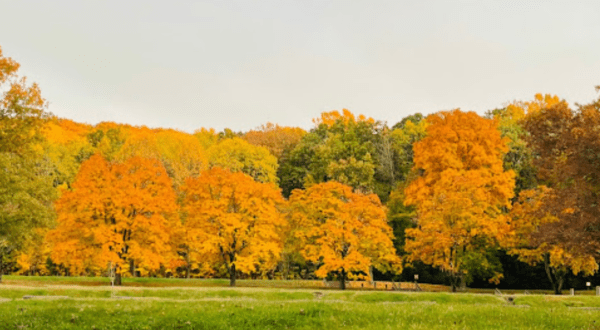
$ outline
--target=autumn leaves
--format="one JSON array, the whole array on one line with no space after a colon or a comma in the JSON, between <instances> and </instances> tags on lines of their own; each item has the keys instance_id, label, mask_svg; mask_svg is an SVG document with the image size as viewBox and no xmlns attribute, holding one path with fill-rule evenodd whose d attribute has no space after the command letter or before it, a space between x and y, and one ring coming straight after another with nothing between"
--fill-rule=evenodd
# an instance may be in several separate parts
<instances>
[{"instance_id":1,"label":"autumn leaves","mask_svg":"<svg viewBox=\"0 0 600 330\"><path fill-rule=\"evenodd\" d=\"M343 290L346 278L367 278L370 266L374 266L383 271L392 270L401 272L401 264L392 242L393 238L392 230L387 223L386 215L379 199L373 194L365 195L353 192L351 187L335 182L330 182L314 185L304 190L295 190L290 197L290 218L291 234L298 239L297 246L305 259L321 266L315 273L318 277L326 277L332 273L336 274Z\"/></svg>"},{"instance_id":2,"label":"autumn leaves","mask_svg":"<svg viewBox=\"0 0 600 330\"><path fill-rule=\"evenodd\" d=\"M259 272L266 273L275 268L280 258L283 246L283 235L287 225L283 212L284 202L277 187L273 184L257 182L247 175L239 172L235 173L215 166L210 170L202 173L198 178L189 178L183 188L185 194L184 207L185 220L181 223L185 234L183 242L191 253L189 261L194 263L223 264L228 271L231 285L235 286L236 272L248 274Z\"/></svg>"},{"instance_id":3,"label":"autumn leaves","mask_svg":"<svg viewBox=\"0 0 600 330\"><path fill-rule=\"evenodd\" d=\"M314 186L305 191L296 191L287 205L275 184L258 182L246 174L216 167L203 172L197 177L188 177L182 187L183 203L179 213L171 180L160 162L135 156L122 163L110 163L97 154L82 164L71 191L65 191L57 202L58 226L46 235L53 246L51 258L60 262L71 274L100 273L110 264L119 272L134 276L155 274L162 268L185 266L188 276L191 268L200 268L208 272L219 265L224 265L234 286L237 272L246 274L267 273L276 267L281 257L285 235L299 238L296 246L308 260L321 265L316 275L325 277L332 272L339 272L342 280L354 274L368 274L368 267L375 263L383 269L396 261L390 228L387 224L382 205L374 195L362 195L353 193L351 188L338 183L330 182Z\"/></svg>"},{"instance_id":4,"label":"autumn leaves","mask_svg":"<svg viewBox=\"0 0 600 330\"><path fill-rule=\"evenodd\" d=\"M87 272L101 273L110 264L117 268L117 272L146 275L151 271L155 271L168 262L172 244L171 240L174 236L178 227L178 208L172 183L161 163L156 160L138 157L133 157L122 163L109 163L99 155L95 155L83 163L70 191L65 191L56 203L57 221L58 226L46 235L53 246L51 258L59 261L72 274L81 274Z\"/></svg>"},{"instance_id":5,"label":"autumn leaves","mask_svg":"<svg viewBox=\"0 0 600 330\"><path fill-rule=\"evenodd\" d=\"M410 184L406 190L406 204L417 206L418 228L407 229L406 249L410 261L418 260L441 268L450 274L453 291L465 276L469 276L475 271L490 271L493 278L498 281L501 275L488 259L490 249L497 246L508 235L510 230L506 216L503 211L510 208L510 201L514 193L514 172L504 170L502 158L507 149L494 121L482 118L473 112L465 113L458 110L448 112L440 112L428 117L427 137L414 144L414 165L424 173Z\"/></svg>"},{"instance_id":6,"label":"autumn leaves","mask_svg":"<svg viewBox=\"0 0 600 330\"><path fill-rule=\"evenodd\" d=\"M572 108L558 97L537 95L532 102L519 102L488 112L485 119L472 112L442 111L424 118L420 113L409 116L393 126L345 110L322 113L310 131L270 123L249 132L198 130L192 134L169 129L154 129L107 122L93 126L48 116L37 86L28 87L16 74L17 63L0 55L0 85L6 89L0 104L0 277L7 259L11 269L38 274L104 274L109 266L126 276L229 276L232 286L240 273L250 277L326 277L339 279L343 288L347 279L368 277L371 267L399 275L403 263L422 262L442 269L448 274L453 288L476 277L498 282L503 276L497 252L503 250L530 264L543 263L557 293L567 272L591 274L597 270L600 247L600 172L600 101Z\"/></svg>"}]
</instances>

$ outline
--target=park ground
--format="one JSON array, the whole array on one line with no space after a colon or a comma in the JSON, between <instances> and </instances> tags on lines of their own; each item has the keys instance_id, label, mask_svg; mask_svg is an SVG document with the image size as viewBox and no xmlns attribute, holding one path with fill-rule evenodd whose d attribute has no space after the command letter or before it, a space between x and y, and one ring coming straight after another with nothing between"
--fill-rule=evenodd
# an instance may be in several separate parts
<instances>
[{"instance_id":1,"label":"park ground","mask_svg":"<svg viewBox=\"0 0 600 330\"><path fill-rule=\"evenodd\" d=\"M122 287L111 288L107 278L34 277L6 276L0 286L0 329L596 329L600 329L600 298L588 292L578 291L575 296L564 295L558 296L536 292L530 294L504 291L501 296L490 291L474 290L465 293L353 290L343 291L317 287L318 282L302 281L239 281L239 287L229 288L226 280L138 279L125 279ZM439 292L441 287L437 286L429 288Z\"/></svg>"}]
</instances>

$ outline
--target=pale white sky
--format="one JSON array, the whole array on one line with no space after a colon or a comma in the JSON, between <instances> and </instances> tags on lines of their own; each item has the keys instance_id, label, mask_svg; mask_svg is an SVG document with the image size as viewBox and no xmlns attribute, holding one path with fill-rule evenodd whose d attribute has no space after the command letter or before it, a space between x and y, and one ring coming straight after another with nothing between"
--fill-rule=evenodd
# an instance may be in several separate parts
<instances>
[{"instance_id":1,"label":"pale white sky","mask_svg":"<svg viewBox=\"0 0 600 330\"><path fill-rule=\"evenodd\" d=\"M53 113L59 116L93 124L107 120L154 127L171 127L191 132L199 127L230 128L237 131L251 129L269 121L285 125L311 128L311 119L325 111L344 108L393 124L410 114L421 112L425 114L458 107L483 113L513 100L529 100L538 92L556 94L570 102L586 103L596 98L594 86L600 84L600 1L318 1L30 1L0 0L0 44L5 54L23 65L20 73L39 83Z\"/></svg>"}]
</instances>

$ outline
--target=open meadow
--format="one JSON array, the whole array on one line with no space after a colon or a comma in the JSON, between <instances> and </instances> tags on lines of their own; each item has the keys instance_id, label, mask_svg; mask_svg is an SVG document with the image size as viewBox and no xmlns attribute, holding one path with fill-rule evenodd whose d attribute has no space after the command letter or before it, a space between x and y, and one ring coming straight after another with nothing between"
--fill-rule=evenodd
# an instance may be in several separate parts
<instances>
[{"instance_id":1,"label":"open meadow","mask_svg":"<svg viewBox=\"0 0 600 330\"><path fill-rule=\"evenodd\" d=\"M0 329L402 329L600 329L600 297L590 295L562 296L534 294L530 295L519 294L503 295L463 293L356 290L342 290L284 287L281 281L240 281L238 288L229 288L224 280L134 279L125 279L124 286L111 289L106 278L31 277L5 276L0 287Z\"/></svg>"}]
</instances>

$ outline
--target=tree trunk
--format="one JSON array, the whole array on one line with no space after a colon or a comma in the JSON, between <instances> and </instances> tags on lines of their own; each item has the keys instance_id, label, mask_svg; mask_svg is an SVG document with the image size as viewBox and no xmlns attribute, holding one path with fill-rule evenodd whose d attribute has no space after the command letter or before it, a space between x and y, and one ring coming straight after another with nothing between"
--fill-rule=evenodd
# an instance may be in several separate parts
<instances>
[{"instance_id":1,"label":"tree trunk","mask_svg":"<svg viewBox=\"0 0 600 330\"><path fill-rule=\"evenodd\" d=\"M457 292L457 290L460 278L457 274L453 273L450 276L451 285L451 289L453 293Z\"/></svg>"},{"instance_id":2,"label":"tree trunk","mask_svg":"<svg viewBox=\"0 0 600 330\"><path fill-rule=\"evenodd\" d=\"M132 258L132 260L130 260L130 272L132 277L136 277L136 273L135 262Z\"/></svg>"},{"instance_id":3,"label":"tree trunk","mask_svg":"<svg viewBox=\"0 0 600 330\"><path fill-rule=\"evenodd\" d=\"M0 283L2 283L2 279L4 267L3 260L3 254L0 250Z\"/></svg>"},{"instance_id":4,"label":"tree trunk","mask_svg":"<svg viewBox=\"0 0 600 330\"><path fill-rule=\"evenodd\" d=\"M117 286L121 286L122 284L122 277L120 272L118 273L116 273L115 276L114 285Z\"/></svg>"},{"instance_id":5,"label":"tree trunk","mask_svg":"<svg viewBox=\"0 0 600 330\"><path fill-rule=\"evenodd\" d=\"M459 278L460 284L460 288L462 292L466 291L466 285L465 274L461 274Z\"/></svg>"},{"instance_id":6,"label":"tree trunk","mask_svg":"<svg viewBox=\"0 0 600 330\"><path fill-rule=\"evenodd\" d=\"M547 252L544 256L544 264L546 273L551 283L553 290L556 295L562 295L562 288L564 281L564 271L557 269L553 269L550 265L550 257Z\"/></svg>"},{"instance_id":7,"label":"tree trunk","mask_svg":"<svg viewBox=\"0 0 600 330\"><path fill-rule=\"evenodd\" d=\"M236 271L235 264L232 264L230 268L229 267L230 281L230 285L231 287L235 287L236 285Z\"/></svg>"},{"instance_id":8,"label":"tree trunk","mask_svg":"<svg viewBox=\"0 0 600 330\"><path fill-rule=\"evenodd\" d=\"M190 277L191 268L190 261L190 252L188 247L188 250L186 254L186 279L189 279Z\"/></svg>"},{"instance_id":9,"label":"tree trunk","mask_svg":"<svg viewBox=\"0 0 600 330\"><path fill-rule=\"evenodd\" d=\"M345 290L346 288L345 277L346 279L346 273L344 268L343 267L341 272L340 279L340 288L341 290Z\"/></svg>"},{"instance_id":10,"label":"tree trunk","mask_svg":"<svg viewBox=\"0 0 600 330\"><path fill-rule=\"evenodd\" d=\"M557 286L555 292L555 294L559 295L562 294L562 288L564 280L564 276L562 274L558 274L554 276L556 276L557 284Z\"/></svg>"},{"instance_id":11,"label":"tree trunk","mask_svg":"<svg viewBox=\"0 0 600 330\"><path fill-rule=\"evenodd\" d=\"M290 258L288 253L284 253L284 257L282 259L282 271L284 281L289 279L290 263Z\"/></svg>"}]
</instances>

